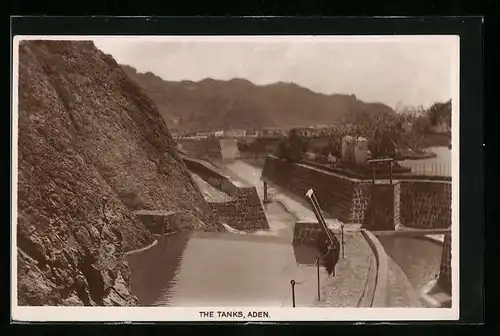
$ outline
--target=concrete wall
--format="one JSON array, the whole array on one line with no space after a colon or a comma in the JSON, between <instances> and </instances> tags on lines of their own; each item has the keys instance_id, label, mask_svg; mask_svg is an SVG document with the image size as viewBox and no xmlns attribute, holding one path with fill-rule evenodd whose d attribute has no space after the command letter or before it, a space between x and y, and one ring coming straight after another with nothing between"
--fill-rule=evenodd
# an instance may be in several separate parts
<instances>
[{"instance_id":1,"label":"concrete wall","mask_svg":"<svg viewBox=\"0 0 500 336\"><path fill-rule=\"evenodd\" d=\"M451 181L423 181L419 180L409 181L395 181L392 187L384 192L384 187L374 187L381 188L373 193L373 185L371 181L353 179L303 164L291 163L273 156L267 156L262 175L262 180L275 184L303 198L308 189L313 188L323 210L344 223L358 223L366 225L371 221L371 215L381 219L386 211L390 211L392 226L396 226L400 223L405 226L416 228L449 228L451 224ZM383 228L372 228L379 230Z\"/></svg>"},{"instance_id":2,"label":"concrete wall","mask_svg":"<svg viewBox=\"0 0 500 336\"><path fill-rule=\"evenodd\" d=\"M235 199L227 202L209 202L215 215L228 225L238 230L248 231L265 229L269 228L263 207L255 187L243 185L241 182L232 180L227 176L218 171L208 163L198 160L190 158L183 158L189 170L195 173L217 189L222 191Z\"/></svg>"},{"instance_id":3,"label":"concrete wall","mask_svg":"<svg viewBox=\"0 0 500 336\"><path fill-rule=\"evenodd\" d=\"M237 140L233 138L229 138L227 139L220 139L220 148L221 156L222 160L226 161L230 161L234 160L239 157L239 152L237 144Z\"/></svg>"},{"instance_id":4,"label":"concrete wall","mask_svg":"<svg viewBox=\"0 0 500 336\"><path fill-rule=\"evenodd\" d=\"M216 159L220 160L222 158L221 154L220 139L213 138L201 139L187 139L183 138L185 139L180 139L179 144L182 150L188 153L189 156L199 159Z\"/></svg>"},{"instance_id":5,"label":"concrete wall","mask_svg":"<svg viewBox=\"0 0 500 336\"><path fill-rule=\"evenodd\" d=\"M239 152L236 138L217 138L195 139L188 139L184 138L179 141L178 147L188 155L194 158L204 160L219 160L232 161L239 157Z\"/></svg>"}]
</instances>

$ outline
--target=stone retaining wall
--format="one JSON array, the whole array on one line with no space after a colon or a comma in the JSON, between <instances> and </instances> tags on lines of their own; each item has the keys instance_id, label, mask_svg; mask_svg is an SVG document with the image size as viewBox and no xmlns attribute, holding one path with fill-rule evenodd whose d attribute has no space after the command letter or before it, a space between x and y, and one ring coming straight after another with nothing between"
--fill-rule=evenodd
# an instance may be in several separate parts
<instances>
[{"instance_id":1,"label":"stone retaining wall","mask_svg":"<svg viewBox=\"0 0 500 336\"><path fill-rule=\"evenodd\" d=\"M363 227L373 231L374 230L394 230L400 223L400 184L396 182L392 184L387 183L381 184L372 184L369 198L368 207L363 220Z\"/></svg>"},{"instance_id":2,"label":"stone retaining wall","mask_svg":"<svg viewBox=\"0 0 500 336\"><path fill-rule=\"evenodd\" d=\"M379 195L382 191L372 196L374 186L371 181L360 180L347 177L328 171L302 164L288 162L274 156L267 156L262 174L262 180L275 184L305 199L305 194L310 188L314 189L322 209L333 217L345 223L353 223L366 224L371 222L370 211L391 211L391 221L395 226L399 224L409 227L424 229L425 228L449 228L451 224L451 181L434 181L408 180L394 181L393 190L386 195Z\"/></svg>"},{"instance_id":3,"label":"stone retaining wall","mask_svg":"<svg viewBox=\"0 0 500 336\"><path fill-rule=\"evenodd\" d=\"M409 181L401 181L401 207L400 211L401 217L401 222L404 226L416 228L447 228L451 227L451 182Z\"/></svg>"},{"instance_id":4,"label":"stone retaining wall","mask_svg":"<svg viewBox=\"0 0 500 336\"><path fill-rule=\"evenodd\" d=\"M263 230L269 228L266 217L258 196L256 194L247 198L239 198L235 200L224 202L211 202L209 203L215 215L219 217L222 222L238 230L243 231Z\"/></svg>"},{"instance_id":5,"label":"stone retaining wall","mask_svg":"<svg viewBox=\"0 0 500 336\"><path fill-rule=\"evenodd\" d=\"M299 196L304 198L307 191L311 188L313 188L318 198L321 208L332 216L346 223L362 223L368 203L369 197L369 183L351 179L329 172L301 164L291 163L273 156L268 156L265 163L262 175L263 180L273 183L290 191Z\"/></svg>"},{"instance_id":6,"label":"stone retaining wall","mask_svg":"<svg viewBox=\"0 0 500 336\"><path fill-rule=\"evenodd\" d=\"M257 230L268 229L269 227L262 204L255 187L243 185L240 181L233 181L206 162L189 158L183 158L189 170L195 173L211 185L219 190L234 198L234 200L223 202L209 202L215 215L219 217L221 221L238 230L252 231Z\"/></svg>"}]
</instances>

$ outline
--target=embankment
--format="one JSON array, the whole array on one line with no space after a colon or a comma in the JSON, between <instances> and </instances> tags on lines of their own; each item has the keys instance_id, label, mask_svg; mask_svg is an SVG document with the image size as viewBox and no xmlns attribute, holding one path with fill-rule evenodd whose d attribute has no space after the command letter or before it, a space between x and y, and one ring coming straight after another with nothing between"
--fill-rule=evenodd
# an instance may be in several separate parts
<instances>
[{"instance_id":1,"label":"embankment","mask_svg":"<svg viewBox=\"0 0 500 336\"><path fill-rule=\"evenodd\" d=\"M13 116L18 119L17 227L18 305L136 305L138 300L131 294L129 271L123 260L124 252L152 244L153 238L132 211L144 209L168 211L182 211L188 214L187 219L177 229L222 231L223 227L212 214L211 208L196 187L183 161L178 155L166 125L152 101L127 76L112 57L101 52L90 41L22 41L19 46L19 105Z\"/></svg>"}]
</instances>

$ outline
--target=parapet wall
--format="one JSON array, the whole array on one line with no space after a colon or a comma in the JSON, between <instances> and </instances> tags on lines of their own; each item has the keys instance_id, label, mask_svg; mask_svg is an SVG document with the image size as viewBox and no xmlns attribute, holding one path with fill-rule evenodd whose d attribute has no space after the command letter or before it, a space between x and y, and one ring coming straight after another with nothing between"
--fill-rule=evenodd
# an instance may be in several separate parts
<instances>
[{"instance_id":1,"label":"parapet wall","mask_svg":"<svg viewBox=\"0 0 500 336\"><path fill-rule=\"evenodd\" d=\"M195 173L211 185L235 199L225 202L209 202L214 214L218 216L224 223L238 230L247 231L260 230L269 228L263 207L255 187L242 185L242 184L232 180L227 176L218 171L208 163L190 158L185 157L184 160L189 170Z\"/></svg>"},{"instance_id":2,"label":"parapet wall","mask_svg":"<svg viewBox=\"0 0 500 336\"><path fill-rule=\"evenodd\" d=\"M392 227L401 224L408 227L425 229L449 228L451 224L451 181L437 181L407 180L395 181L391 190L386 192L377 190L373 196L374 188L378 188L379 184L374 187L371 181L360 180L351 178L304 164L294 163L272 156L267 156L262 174L262 180L276 185L304 198L307 191L311 188L315 191L322 209L333 217L345 223L357 223L366 225L371 222L374 215L379 216L380 211L390 210ZM378 226L369 229L381 230Z\"/></svg>"}]
</instances>

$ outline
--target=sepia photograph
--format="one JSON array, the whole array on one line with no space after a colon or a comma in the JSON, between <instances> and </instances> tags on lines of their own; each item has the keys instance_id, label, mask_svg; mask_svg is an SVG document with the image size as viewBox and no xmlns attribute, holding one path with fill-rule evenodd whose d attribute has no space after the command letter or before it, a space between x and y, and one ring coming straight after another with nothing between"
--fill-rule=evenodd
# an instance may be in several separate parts
<instances>
[{"instance_id":1,"label":"sepia photograph","mask_svg":"<svg viewBox=\"0 0 500 336\"><path fill-rule=\"evenodd\" d=\"M256 321L456 320L459 316L458 168L459 146L459 37L454 35L355 36L16 36L13 43L12 280L12 318L27 321Z\"/></svg>"}]
</instances>

